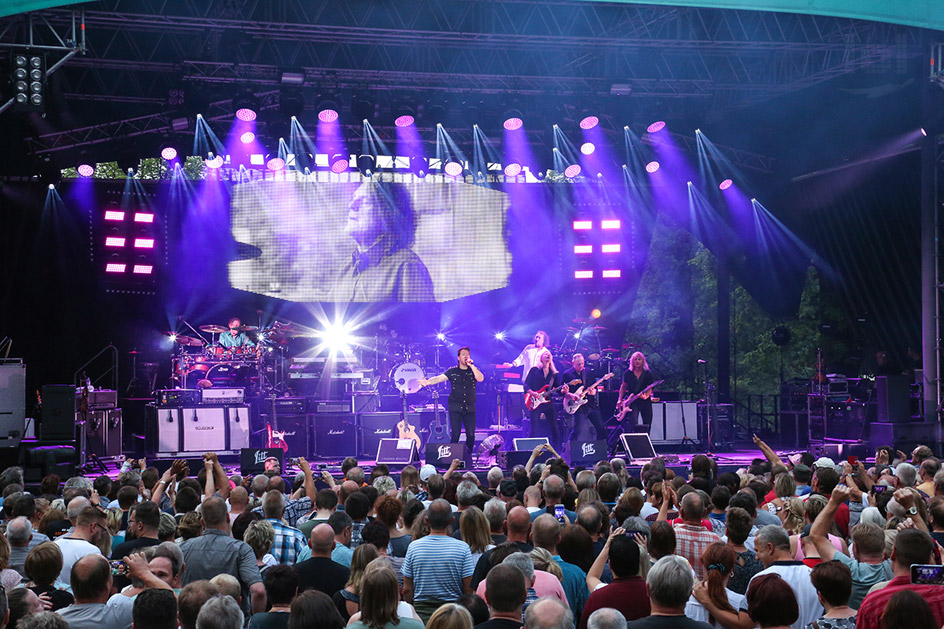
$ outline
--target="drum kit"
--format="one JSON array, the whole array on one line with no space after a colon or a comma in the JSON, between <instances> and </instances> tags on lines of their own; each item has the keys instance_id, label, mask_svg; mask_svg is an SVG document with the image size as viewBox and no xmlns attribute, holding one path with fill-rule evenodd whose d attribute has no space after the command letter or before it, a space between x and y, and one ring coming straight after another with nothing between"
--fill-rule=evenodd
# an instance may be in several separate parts
<instances>
[{"instance_id":1,"label":"drum kit","mask_svg":"<svg viewBox=\"0 0 944 629\"><path fill-rule=\"evenodd\" d=\"M288 339L306 335L306 331L296 324L275 322L271 327L261 329L257 326L245 325L238 328L239 332L246 333L255 346L226 347L220 343L220 335L230 332L226 326L211 324L199 326L199 331L210 335L209 342L194 329L195 335L184 335L171 332L164 332L175 342L175 351L172 363L172 384L177 387L190 389L214 387L232 387L245 388L248 393L268 392L279 387L284 380L284 371L276 361L280 358Z\"/></svg>"}]
</instances>

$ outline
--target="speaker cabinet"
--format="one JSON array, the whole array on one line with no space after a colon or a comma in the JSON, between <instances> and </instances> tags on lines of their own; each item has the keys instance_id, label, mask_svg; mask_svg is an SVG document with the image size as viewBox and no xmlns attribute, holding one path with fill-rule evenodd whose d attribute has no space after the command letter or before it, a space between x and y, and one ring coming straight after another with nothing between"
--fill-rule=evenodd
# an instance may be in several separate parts
<instances>
[{"instance_id":1,"label":"speaker cabinet","mask_svg":"<svg viewBox=\"0 0 944 629\"><path fill-rule=\"evenodd\" d=\"M398 438L396 426L402 419L402 412L377 412L375 413L362 413L357 416L361 440L359 454L366 457L372 457L376 455L382 439ZM407 418L418 434L421 429L419 413L408 413Z\"/></svg>"},{"instance_id":2,"label":"speaker cabinet","mask_svg":"<svg viewBox=\"0 0 944 629\"><path fill-rule=\"evenodd\" d=\"M878 376L875 380L877 407L877 421L884 423L902 423L911 421L910 394L910 380L907 376L897 375L895 376Z\"/></svg>"},{"instance_id":3,"label":"speaker cabinet","mask_svg":"<svg viewBox=\"0 0 944 629\"><path fill-rule=\"evenodd\" d=\"M41 388L42 410L41 439L45 441L71 441L75 439L75 416L76 412L75 395L75 387L71 385L46 385Z\"/></svg>"},{"instance_id":4,"label":"speaker cabinet","mask_svg":"<svg viewBox=\"0 0 944 629\"><path fill-rule=\"evenodd\" d=\"M186 452L219 452L227 449L226 432L226 409L221 407L192 407L182 409L182 418L181 422L182 432L182 449Z\"/></svg>"},{"instance_id":5,"label":"speaker cabinet","mask_svg":"<svg viewBox=\"0 0 944 629\"><path fill-rule=\"evenodd\" d=\"M591 440L571 441L570 445L571 465L578 466L593 466L598 462L607 458L607 441L605 440Z\"/></svg>"},{"instance_id":6,"label":"speaker cabinet","mask_svg":"<svg viewBox=\"0 0 944 629\"><path fill-rule=\"evenodd\" d=\"M17 445L24 435L25 428L26 392L26 366L19 361L13 362L4 362L0 359L0 440L9 439L15 442L9 445Z\"/></svg>"},{"instance_id":7,"label":"speaker cabinet","mask_svg":"<svg viewBox=\"0 0 944 629\"><path fill-rule=\"evenodd\" d=\"M86 434L86 445L87 451L100 457L110 457L122 455L122 409L110 409L89 412L85 426ZM81 413L76 413L76 420L77 424L81 419Z\"/></svg>"},{"instance_id":8,"label":"speaker cabinet","mask_svg":"<svg viewBox=\"0 0 944 629\"><path fill-rule=\"evenodd\" d=\"M318 413L310 416L313 426L313 435L314 455L323 458L341 458L358 453L355 420L354 415L349 413L339 414Z\"/></svg>"},{"instance_id":9,"label":"speaker cabinet","mask_svg":"<svg viewBox=\"0 0 944 629\"><path fill-rule=\"evenodd\" d=\"M471 454L464 443L446 443L444 444L428 444L426 448L426 463L432 464L438 468L447 469L451 464L453 459L458 459L465 462L465 469L472 470L472 459Z\"/></svg>"}]
</instances>

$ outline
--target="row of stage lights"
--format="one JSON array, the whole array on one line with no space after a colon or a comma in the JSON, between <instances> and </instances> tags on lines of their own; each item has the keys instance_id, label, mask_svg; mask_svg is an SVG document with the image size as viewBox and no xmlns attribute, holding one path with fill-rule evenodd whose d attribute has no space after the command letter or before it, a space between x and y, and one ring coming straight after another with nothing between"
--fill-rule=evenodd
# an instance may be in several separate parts
<instances>
[{"instance_id":1,"label":"row of stage lights","mask_svg":"<svg viewBox=\"0 0 944 629\"><path fill-rule=\"evenodd\" d=\"M284 170L288 163L280 157L272 157L266 160L264 155L258 155L249 164L253 166L264 166L275 173ZM350 157L338 152L329 156L328 165L330 171L337 174L347 171L351 166ZM456 179L464 173L464 167L459 161L450 160L442 165L443 173ZM204 161L207 168L219 170L225 163L223 156L210 153ZM318 121L325 123L333 123L339 119L339 113L333 109L323 109L318 114ZM503 166L502 171L506 177L516 177L521 174L524 168L522 164L514 162ZM236 118L244 122L256 121L257 113L251 108L241 108L236 111ZM504 120L503 128L508 131L517 131L523 127L523 119L515 116ZM583 130L589 130L594 128L601 122L597 116L591 115L580 120L579 127ZM373 156L364 156L357 157L358 169L364 171L372 169L375 162ZM161 157L168 162L174 162L178 157L178 152L173 146L167 146L161 149ZM394 124L398 127L403 128L415 125L415 118L411 115L401 115L395 119ZM583 170L579 164L566 165L563 175L570 179L578 177ZM425 157L410 157L410 170L420 171L428 163ZM81 177L91 177L94 173L94 167L89 164L80 164L76 170ZM647 132L651 135L663 130L666 126L665 121L657 121L647 126ZM591 142L586 142L580 145L580 152L586 156L592 155L597 147ZM251 144L257 137L251 130L240 134L240 141L244 144ZM645 165L645 170L652 175L662 167L658 161L652 160ZM727 190L733 183L733 179L725 179L719 183L719 190ZM420 160L423 164L418 167L415 160ZM622 169L628 169L627 165L623 164Z\"/></svg>"}]
</instances>

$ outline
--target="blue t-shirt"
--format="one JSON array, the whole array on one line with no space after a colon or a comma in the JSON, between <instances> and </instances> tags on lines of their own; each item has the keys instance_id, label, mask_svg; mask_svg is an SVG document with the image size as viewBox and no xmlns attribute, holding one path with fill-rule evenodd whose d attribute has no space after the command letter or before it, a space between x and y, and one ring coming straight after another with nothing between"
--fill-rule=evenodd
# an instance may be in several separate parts
<instances>
[{"instance_id":1,"label":"blue t-shirt","mask_svg":"<svg viewBox=\"0 0 944 629\"><path fill-rule=\"evenodd\" d=\"M469 547L466 543L445 535L429 535L411 543L407 550L406 557L401 569L403 576L413 580L414 594L414 601L440 600L454 603L463 593L463 579L472 577L475 566Z\"/></svg>"}]
</instances>

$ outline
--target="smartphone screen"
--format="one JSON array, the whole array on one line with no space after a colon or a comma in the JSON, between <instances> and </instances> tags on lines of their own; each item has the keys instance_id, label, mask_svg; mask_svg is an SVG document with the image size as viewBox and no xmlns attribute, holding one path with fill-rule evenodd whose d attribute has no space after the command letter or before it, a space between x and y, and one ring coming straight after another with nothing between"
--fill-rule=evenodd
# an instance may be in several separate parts
<instances>
[{"instance_id":1,"label":"smartphone screen","mask_svg":"<svg viewBox=\"0 0 944 629\"><path fill-rule=\"evenodd\" d=\"M931 565L913 564L911 567L911 584L918 584L944 585L944 566L938 565Z\"/></svg>"},{"instance_id":2,"label":"smartphone screen","mask_svg":"<svg viewBox=\"0 0 944 629\"><path fill-rule=\"evenodd\" d=\"M886 491L887 487L888 486L882 485L873 485L872 488L872 492L876 494Z\"/></svg>"},{"instance_id":3,"label":"smartphone screen","mask_svg":"<svg viewBox=\"0 0 944 629\"><path fill-rule=\"evenodd\" d=\"M559 522L564 523L566 518L564 505L558 503L555 507L555 516Z\"/></svg>"}]
</instances>

